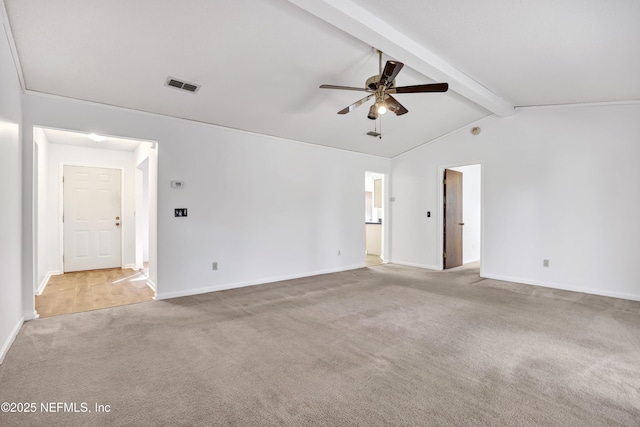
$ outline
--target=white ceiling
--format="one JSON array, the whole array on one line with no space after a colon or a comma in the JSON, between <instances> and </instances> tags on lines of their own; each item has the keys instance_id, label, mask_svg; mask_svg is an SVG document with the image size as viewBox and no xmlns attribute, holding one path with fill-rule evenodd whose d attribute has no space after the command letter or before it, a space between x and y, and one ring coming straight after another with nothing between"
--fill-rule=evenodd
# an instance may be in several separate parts
<instances>
[{"instance_id":1,"label":"white ceiling","mask_svg":"<svg viewBox=\"0 0 640 427\"><path fill-rule=\"evenodd\" d=\"M354 151L392 157L495 112L504 116L513 106L629 100L640 100L640 1L538 0L447 1L375 0L239 0L231 1L189 0L149 0L127 1L101 0L4 0L27 90L42 92L178 117ZM369 103L344 116L335 113L365 95L361 92L319 90L320 83L359 86L379 69L373 45L407 64L396 80L399 86L447 80L453 89L445 94L405 94L396 96L411 112L403 116L383 115L381 140L363 135L375 126L366 116ZM196 95L164 87L167 75L203 85Z\"/></svg>"},{"instance_id":2,"label":"white ceiling","mask_svg":"<svg viewBox=\"0 0 640 427\"><path fill-rule=\"evenodd\" d=\"M87 134L83 133L47 128L41 128L45 135L48 142L53 144L57 144L77 146L89 148L95 148L111 150L134 152L139 147L141 143L145 143L150 144L150 142L139 140L114 137L108 137L101 134L107 139L97 142L89 138Z\"/></svg>"},{"instance_id":3,"label":"white ceiling","mask_svg":"<svg viewBox=\"0 0 640 427\"><path fill-rule=\"evenodd\" d=\"M465 0L432 0L426 1L404 0L353 0L374 14L384 17L385 21L422 45L439 55L452 65L516 106L544 105L632 100L640 100L640 0L493 0L487 1Z\"/></svg>"}]
</instances>

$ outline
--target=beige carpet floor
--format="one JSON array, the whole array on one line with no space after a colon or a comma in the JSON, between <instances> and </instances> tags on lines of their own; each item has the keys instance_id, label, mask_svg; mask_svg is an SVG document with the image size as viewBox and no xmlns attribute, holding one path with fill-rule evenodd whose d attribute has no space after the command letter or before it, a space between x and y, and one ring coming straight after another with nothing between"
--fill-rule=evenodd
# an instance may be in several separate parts
<instances>
[{"instance_id":1,"label":"beige carpet floor","mask_svg":"<svg viewBox=\"0 0 640 427\"><path fill-rule=\"evenodd\" d=\"M388 264L382 266L177 299L144 303L26 322L0 369L0 402L37 403L36 413L0 413L1 426L165 425L169 426L214 425L263 426L273 425L366 426L400 425L569 426L640 425L640 303L483 279L473 267L434 272ZM56 403L76 404L77 412L67 412ZM48 403L61 412L44 412L41 403ZM109 412L95 412L95 404L109 405Z\"/></svg>"}]
</instances>

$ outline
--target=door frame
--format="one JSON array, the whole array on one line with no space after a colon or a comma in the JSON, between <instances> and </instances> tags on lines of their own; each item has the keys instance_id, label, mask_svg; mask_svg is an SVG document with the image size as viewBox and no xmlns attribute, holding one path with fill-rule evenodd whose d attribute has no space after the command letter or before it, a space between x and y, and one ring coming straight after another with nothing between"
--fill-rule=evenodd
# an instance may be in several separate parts
<instances>
[{"instance_id":1,"label":"door frame","mask_svg":"<svg viewBox=\"0 0 640 427\"><path fill-rule=\"evenodd\" d=\"M390 228L390 208L389 210L390 203L388 203L386 198L389 193L388 188L389 174L367 169L365 169L363 187L363 202L366 206L365 196L366 190L366 184L367 174L371 174L381 176L382 182L381 193L382 209L381 238L381 252L380 257L384 263L390 262L390 249L389 244L390 240L388 235ZM366 223L363 229L363 242L366 255Z\"/></svg>"},{"instance_id":2,"label":"door frame","mask_svg":"<svg viewBox=\"0 0 640 427\"><path fill-rule=\"evenodd\" d=\"M86 167L119 170L120 172L120 215L123 216L122 212L125 210L125 193L124 182L125 172L124 168L90 165L92 166L85 165L61 163L59 167L59 182L61 182L64 175L64 167L67 166ZM60 256L59 261L61 268L61 272L64 273L64 221L62 220L64 212L64 185L60 185L59 198L60 209L59 216L59 225L60 239L59 243L60 247ZM123 234L123 227L120 227L120 268L125 268L124 262L125 244L126 243Z\"/></svg>"},{"instance_id":3,"label":"door frame","mask_svg":"<svg viewBox=\"0 0 640 427\"><path fill-rule=\"evenodd\" d=\"M444 251L444 187L443 182L445 169L467 166L480 165L480 214L481 216L480 221L481 225L480 238L480 275L483 276L484 272L484 259L485 217L485 163L481 160L476 161L470 161L444 164L438 165L436 181L438 189L438 212L437 216L439 261L437 265L439 270L444 270L444 261L442 255Z\"/></svg>"}]
</instances>

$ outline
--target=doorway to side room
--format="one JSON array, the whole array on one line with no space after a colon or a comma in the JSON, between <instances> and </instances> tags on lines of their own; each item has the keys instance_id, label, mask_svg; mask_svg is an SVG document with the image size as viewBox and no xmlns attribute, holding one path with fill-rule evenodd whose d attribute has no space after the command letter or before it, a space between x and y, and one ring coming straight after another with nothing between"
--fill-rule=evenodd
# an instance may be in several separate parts
<instances>
[{"instance_id":1,"label":"doorway to side room","mask_svg":"<svg viewBox=\"0 0 640 427\"><path fill-rule=\"evenodd\" d=\"M156 219L157 159L157 144L153 141L93 135L81 132L39 127L34 127L34 245L35 249L34 288L36 316L45 317L86 311L152 300L155 295L155 259L148 254L157 252L149 243L155 244L155 229L149 225Z\"/></svg>"},{"instance_id":2,"label":"doorway to side room","mask_svg":"<svg viewBox=\"0 0 640 427\"><path fill-rule=\"evenodd\" d=\"M482 164L470 164L459 166L441 167L439 175L443 179L440 192L441 196L442 219L441 223L442 269L444 270L469 264L481 262L482 231Z\"/></svg>"},{"instance_id":3,"label":"doorway to side room","mask_svg":"<svg viewBox=\"0 0 640 427\"><path fill-rule=\"evenodd\" d=\"M384 174L366 171L365 174L365 250L366 266L373 266L384 263L384 232L385 228L384 215Z\"/></svg>"}]
</instances>

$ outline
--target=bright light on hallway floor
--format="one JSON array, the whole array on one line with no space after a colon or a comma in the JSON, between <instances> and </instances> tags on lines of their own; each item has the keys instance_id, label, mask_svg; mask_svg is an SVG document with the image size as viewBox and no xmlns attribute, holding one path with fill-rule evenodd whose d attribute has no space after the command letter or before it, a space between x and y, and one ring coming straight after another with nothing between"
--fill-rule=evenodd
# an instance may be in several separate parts
<instances>
[{"instance_id":1,"label":"bright light on hallway floor","mask_svg":"<svg viewBox=\"0 0 640 427\"><path fill-rule=\"evenodd\" d=\"M42 295L36 297L36 310L41 318L131 304L153 300L154 292L147 284L147 269L136 271L130 269L112 268L114 269L93 270L67 273L51 277Z\"/></svg>"}]
</instances>

